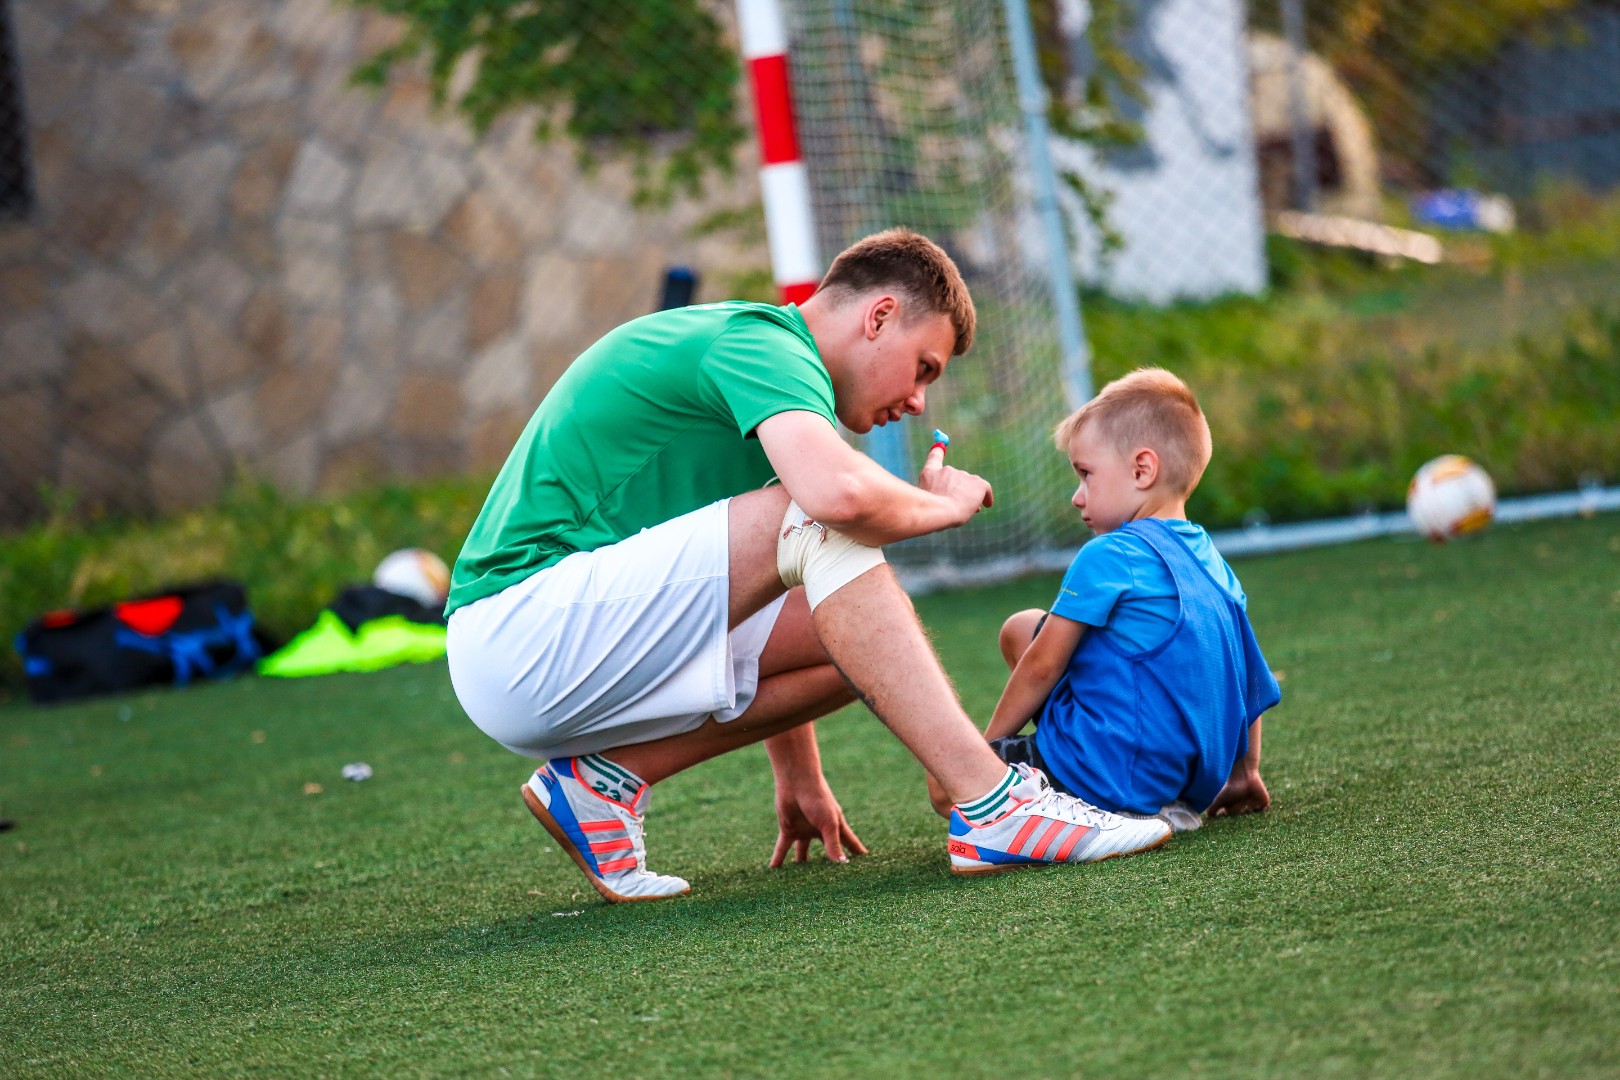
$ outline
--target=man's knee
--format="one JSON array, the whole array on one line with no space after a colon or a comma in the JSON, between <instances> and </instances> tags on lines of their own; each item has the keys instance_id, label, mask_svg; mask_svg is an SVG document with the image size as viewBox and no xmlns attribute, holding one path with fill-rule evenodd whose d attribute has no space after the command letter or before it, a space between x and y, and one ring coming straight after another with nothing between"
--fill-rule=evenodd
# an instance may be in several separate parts
<instances>
[{"instance_id":1,"label":"man's knee","mask_svg":"<svg viewBox=\"0 0 1620 1080\"><path fill-rule=\"evenodd\" d=\"M777 548L777 568L783 584L790 588L802 584L812 612L826 598L856 578L885 562L881 549L859 543L849 537L810 518L793 502L789 502L781 522Z\"/></svg>"}]
</instances>

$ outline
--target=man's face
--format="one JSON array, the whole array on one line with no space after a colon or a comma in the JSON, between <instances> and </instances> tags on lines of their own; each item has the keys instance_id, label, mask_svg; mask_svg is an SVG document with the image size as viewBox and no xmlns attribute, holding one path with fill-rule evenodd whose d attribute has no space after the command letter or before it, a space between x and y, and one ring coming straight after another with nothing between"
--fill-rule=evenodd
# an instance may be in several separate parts
<instances>
[{"instance_id":1,"label":"man's face","mask_svg":"<svg viewBox=\"0 0 1620 1080\"><path fill-rule=\"evenodd\" d=\"M1068 449L1070 461L1080 481L1071 501L1081 511L1082 519L1095 534L1106 533L1135 518L1146 500L1137 483L1137 471L1131 454L1119 450L1112 441L1100 436L1094 423L1087 423L1071 438Z\"/></svg>"},{"instance_id":2,"label":"man's face","mask_svg":"<svg viewBox=\"0 0 1620 1080\"><path fill-rule=\"evenodd\" d=\"M863 312L863 333L854 347L849 377L837 393L839 420L850 430L861 434L905 416L924 412L926 389L942 374L951 357L957 336L948 314L931 312L907 318L898 302L887 298L869 305Z\"/></svg>"}]
</instances>

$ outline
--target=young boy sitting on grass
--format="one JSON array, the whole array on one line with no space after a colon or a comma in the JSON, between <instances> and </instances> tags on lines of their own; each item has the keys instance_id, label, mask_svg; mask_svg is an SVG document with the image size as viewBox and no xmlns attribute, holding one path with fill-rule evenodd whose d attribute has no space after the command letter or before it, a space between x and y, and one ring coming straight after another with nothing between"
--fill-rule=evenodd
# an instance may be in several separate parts
<instances>
[{"instance_id":1,"label":"young boy sitting on grass","mask_svg":"<svg viewBox=\"0 0 1620 1080\"><path fill-rule=\"evenodd\" d=\"M1000 648L1012 673L984 735L1002 759L1045 771L1053 787L1114 813L1163 816L1178 832L1198 828L1205 810L1215 815L1264 811L1270 799L1259 773L1262 713L1280 701L1280 690L1254 638L1239 581L1202 528L1186 519L1185 504L1211 458L1208 424L1193 394L1179 378L1159 368L1143 368L1115 381L1057 427L1055 437L1081 481L1071 500L1095 536L1073 559L1050 613L1026 609L1007 619L1000 632ZM935 807L948 815L948 800L929 782ZM1033 735L1018 735L1031 718L1037 722Z\"/></svg>"}]
</instances>

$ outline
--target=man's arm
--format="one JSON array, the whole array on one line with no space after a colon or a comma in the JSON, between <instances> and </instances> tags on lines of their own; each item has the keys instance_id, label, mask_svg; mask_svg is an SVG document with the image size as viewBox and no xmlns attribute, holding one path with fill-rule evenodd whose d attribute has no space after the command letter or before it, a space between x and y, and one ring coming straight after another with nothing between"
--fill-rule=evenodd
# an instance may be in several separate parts
<instances>
[{"instance_id":1,"label":"man's arm","mask_svg":"<svg viewBox=\"0 0 1620 1080\"><path fill-rule=\"evenodd\" d=\"M993 500L990 484L976 475L944 465L942 451L931 452L916 487L896 477L848 445L823 416L807 411L787 411L768 418L757 426L756 435L784 487L807 515L865 544L879 546L961 525Z\"/></svg>"},{"instance_id":2,"label":"man's arm","mask_svg":"<svg viewBox=\"0 0 1620 1080\"><path fill-rule=\"evenodd\" d=\"M1065 672L1085 632L1086 624L1049 613L1032 642L1020 658L1008 681L985 732L986 740L992 740L1016 734L1029 719L1037 715Z\"/></svg>"}]
</instances>

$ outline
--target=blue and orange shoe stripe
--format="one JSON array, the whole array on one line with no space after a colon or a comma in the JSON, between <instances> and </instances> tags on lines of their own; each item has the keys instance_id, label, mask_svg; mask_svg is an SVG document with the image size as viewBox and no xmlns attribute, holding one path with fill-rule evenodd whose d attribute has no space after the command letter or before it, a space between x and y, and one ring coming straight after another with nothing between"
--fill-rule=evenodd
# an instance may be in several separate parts
<instances>
[{"instance_id":1,"label":"blue and orange shoe stripe","mask_svg":"<svg viewBox=\"0 0 1620 1080\"><path fill-rule=\"evenodd\" d=\"M950 854L960 857L974 859L981 862L993 864L1034 864L1042 861L1031 857L968 844L959 840L952 840L949 846Z\"/></svg>"},{"instance_id":2,"label":"blue and orange shoe stripe","mask_svg":"<svg viewBox=\"0 0 1620 1080\"><path fill-rule=\"evenodd\" d=\"M1017 831L1007 851L1001 851L965 841L976 830L953 808L949 820L950 849L952 854L994 863L1064 861L1078 843L1093 831L1091 827L1049 818L1032 817ZM1053 851L1050 859L1046 858L1048 851Z\"/></svg>"},{"instance_id":3,"label":"blue and orange shoe stripe","mask_svg":"<svg viewBox=\"0 0 1620 1080\"><path fill-rule=\"evenodd\" d=\"M553 772L558 762L552 762L537 771L536 776L546 787L550 796L548 810L573 845L580 856L591 868L592 872L600 876L601 872L580 823L574 814L565 795L558 788L558 782ZM564 762L569 759L557 759Z\"/></svg>"}]
</instances>

